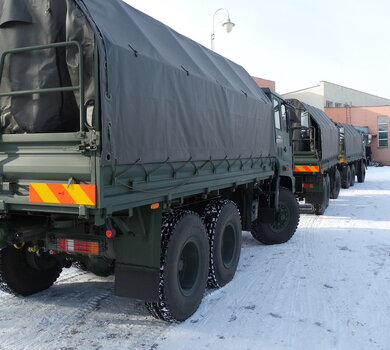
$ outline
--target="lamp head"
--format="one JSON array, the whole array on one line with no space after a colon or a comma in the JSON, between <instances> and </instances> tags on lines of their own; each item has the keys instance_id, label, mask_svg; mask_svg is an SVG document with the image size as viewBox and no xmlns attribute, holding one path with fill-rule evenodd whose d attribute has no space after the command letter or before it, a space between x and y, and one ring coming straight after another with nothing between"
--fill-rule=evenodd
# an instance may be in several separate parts
<instances>
[{"instance_id":1,"label":"lamp head","mask_svg":"<svg viewBox=\"0 0 390 350\"><path fill-rule=\"evenodd\" d=\"M225 28L225 29L227 33L230 33L235 25L235 23L231 22L230 18L227 19L229 20L221 25Z\"/></svg>"}]
</instances>

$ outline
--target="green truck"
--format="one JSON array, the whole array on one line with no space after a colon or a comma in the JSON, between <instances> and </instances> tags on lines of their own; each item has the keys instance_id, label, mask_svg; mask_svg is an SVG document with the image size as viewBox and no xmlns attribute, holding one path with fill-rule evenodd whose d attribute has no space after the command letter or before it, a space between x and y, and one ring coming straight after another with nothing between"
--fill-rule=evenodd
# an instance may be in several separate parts
<instances>
[{"instance_id":1,"label":"green truck","mask_svg":"<svg viewBox=\"0 0 390 350\"><path fill-rule=\"evenodd\" d=\"M321 110L296 99L289 99L285 102L290 113L294 161L293 169L296 185L296 193L297 197L313 207L315 215L323 215L331 199L337 199L341 188L348 188L354 184L356 175L359 182L364 182L366 166L365 145L363 134L350 124L335 123Z\"/></svg>"},{"instance_id":2,"label":"green truck","mask_svg":"<svg viewBox=\"0 0 390 350\"><path fill-rule=\"evenodd\" d=\"M338 197L341 185L341 176L339 168L339 130L332 120L321 110L312 106L295 99L290 99L286 101L293 109L295 116L294 122L292 123L294 163L294 176L296 180L296 193L298 198L313 206L314 214L322 215L325 211L329 203L330 198L335 199Z\"/></svg>"},{"instance_id":3,"label":"green truck","mask_svg":"<svg viewBox=\"0 0 390 350\"><path fill-rule=\"evenodd\" d=\"M367 126L354 126L354 128L360 132L362 134L363 138L364 147L365 151L365 155L366 167L370 165L370 163L372 155L371 145L372 139L373 134L370 134L369 129Z\"/></svg>"},{"instance_id":4,"label":"green truck","mask_svg":"<svg viewBox=\"0 0 390 350\"><path fill-rule=\"evenodd\" d=\"M341 173L342 187L347 189L355 184L355 179L356 177L359 183L363 183L365 179L367 162L366 157L366 141L363 133L356 129L353 125L344 123L335 123L339 130L339 169Z\"/></svg>"},{"instance_id":5,"label":"green truck","mask_svg":"<svg viewBox=\"0 0 390 350\"><path fill-rule=\"evenodd\" d=\"M119 0L62 0L38 2L34 0L0 1L4 12L0 16L0 117L1 125L0 148L0 290L24 297L46 289L55 282L63 268L76 263L101 277L115 274L115 294L144 300L153 316L168 321L183 321L197 310L207 286L214 288L223 286L233 279L239 261L242 229L251 231L254 238L265 244L284 243L292 237L299 222L299 208L294 195L295 183L292 171L291 131L284 104L273 105L243 68L192 41Z\"/></svg>"}]
</instances>

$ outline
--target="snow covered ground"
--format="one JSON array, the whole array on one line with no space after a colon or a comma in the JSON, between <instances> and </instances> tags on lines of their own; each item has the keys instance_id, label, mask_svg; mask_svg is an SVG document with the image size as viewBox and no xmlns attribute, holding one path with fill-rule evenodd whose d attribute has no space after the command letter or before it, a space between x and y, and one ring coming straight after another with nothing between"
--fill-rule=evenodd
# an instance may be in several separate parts
<instances>
[{"instance_id":1,"label":"snow covered ground","mask_svg":"<svg viewBox=\"0 0 390 350\"><path fill-rule=\"evenodd\" d=\"M288 243L277 246L262 246L245 233L241 260L235 279L224 288L207 292L200 308L189 320L180 324L170 325L150 317L142 302L117 297L112 294L113 278L105 279L73 269L65 270L53 288L28 298L16 298L0 292L0 349L64 349L156 349L160 350L201 349L257 349L390 349L390 229L390 167L369 169L365 183L341 192L339 199L332 200L324 216L302 214L299 227L295 235Z\"/></svg>"}]
</instances>

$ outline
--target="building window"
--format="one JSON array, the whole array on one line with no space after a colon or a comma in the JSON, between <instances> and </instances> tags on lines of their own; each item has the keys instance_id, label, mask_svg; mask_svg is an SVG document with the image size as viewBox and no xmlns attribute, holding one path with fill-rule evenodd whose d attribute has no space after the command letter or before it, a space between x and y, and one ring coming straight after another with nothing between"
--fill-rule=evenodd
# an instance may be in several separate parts
<instances>
[{"instance_id":1,"label":"building window","mask_svg":"<svg viewBox=\"0 0 390 350\"><path fill-rule=\"evenodd\" d=\"M337 103L336 101L335 106L335 107L339 108L342 107L342 103Z\"/></svg>"},{"instance_id":2,"label":"building window","mask_svg":"<svg viewBox=\"0 0 390 350\"><path fill-rule=\"evenodd\" d=\"M387 148L388 146L388 117L386 116L378 116L378 147L381 148Z\"/></svg>"},{"instance_id":3,"label":"building window","mask_svg":"<svg viewBox=\"0 0 390 350\"><path fill-rule=\"evenodd\" d=\"M328 101L327 99L325 107L333 107L333 102L332 101Z\"/></svg>"}]
</instances>

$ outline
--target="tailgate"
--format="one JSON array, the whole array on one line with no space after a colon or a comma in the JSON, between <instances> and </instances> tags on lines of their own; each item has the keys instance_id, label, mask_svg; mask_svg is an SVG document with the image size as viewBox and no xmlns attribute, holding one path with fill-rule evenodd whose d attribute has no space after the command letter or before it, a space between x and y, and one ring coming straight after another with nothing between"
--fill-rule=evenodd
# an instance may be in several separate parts
<instances>
[{"instance_id":1,"label":"tailgate","mask_svg":"<svg viewBox=\"0 0 390 350\"><path fill-rule=\"evenodd\" d=\"M81 207L96 207L97 202L96 187L96 159L93 152L87 150L92 134L88 132L79 132L75 133L35 134L2 134L0 141L0 212L17 211L35 211L61 213L79 213Z\"/></svg>"}]
</instances>

